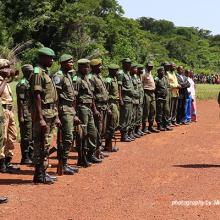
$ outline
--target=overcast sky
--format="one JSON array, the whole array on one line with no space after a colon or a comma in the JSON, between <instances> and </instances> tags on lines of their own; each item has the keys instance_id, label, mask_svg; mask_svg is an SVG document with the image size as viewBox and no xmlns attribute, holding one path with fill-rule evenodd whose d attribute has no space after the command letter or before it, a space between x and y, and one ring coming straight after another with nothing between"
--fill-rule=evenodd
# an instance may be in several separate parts
<instances>
[{"instance_id":1,"label":"overcast sky","mask_svg":"<svg viewBox=\"0 0 220 220\"><path fill-rule=\"evenodd\" d=\"M134 18L138 18L143 16L147 17L151 17L157 19L165 19L174 22L175 26L197 27L208 30L212 31L212 34L220 34L220 0L118 0L119 4L123 7L126 17Z\"/></svg>"}]
</instances>

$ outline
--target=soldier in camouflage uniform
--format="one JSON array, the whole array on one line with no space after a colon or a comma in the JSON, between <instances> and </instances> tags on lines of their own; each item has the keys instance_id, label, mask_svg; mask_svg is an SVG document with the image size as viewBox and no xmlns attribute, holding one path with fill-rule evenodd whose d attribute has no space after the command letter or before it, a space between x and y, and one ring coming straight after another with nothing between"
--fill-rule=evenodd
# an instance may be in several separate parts
<instances>
[{"instance_id":1,"label":"soldier in camouflage uniform","mask_svg":"<svg viewBox=\"0 0 220 220\"><path fill-rule=\"evenodd\" d=\"M131 67L130 73L132 82L133 84L134 91L133 92L133 100L132 98L133 106L132 123L132 132L135 138L140 138L141 134L140 136L137 131L137 127L139 126L138 120L138 116L139 112L138 112L140 101L140 95L138 82L138 78L136 74L137 74L137 64L132 64Z\"/></svg>"},{"instance_id":2,"label":"soldier in camouflage uniform","mask_svg":"<svg viewBox=\"0 0 220 220\"><path fill-rule=\"evenodd\" d=\"M90 81L93 88L94 99L94 103L99 114L95 119L95 123L97 130L97 149L96 154L97 158L103 157L104 155L102 151L101 153L102 143L102 139L104 139L106 135L107 114L109 110L108 107L108 92L105 85L105 80L102 78L101 73L102 67L102 63L101 59L94 59L90 61L91 72L88 77Z\"/></svg>"},{"instance_id":3,"label":"soldier in camouflage uniform","mask_svg":"<svg viewBox=\"0 0 220 220\"><path fill-rule=\"evenodd\" d=\"M32 65L28 64L27 64L23 66L22 67L23 77L19 82L16 87L17 101L18 114L18 118L20 129L20 133L21 141L20 145L21 149L21 164L31 164L32 162L30 158L33 151L33 145L32 126L31 109L32 105L32 101L30 85L31 79L33 75L34 70Z\"/></svg>"},{"instance_id":4,"label":"soldier in camouflage uniform","mask_svg":"<svg viewBox=\"0 0 220 220\"><path fill-rule=\"evenodd\" d=\"M108 100L109 109L112 110L108 112L107 121L107 128L105 144L105 150L109 152L117 152L118 150L118 148L117 147L113 147L112 140L114 136L115 132L119 125L119 89L118 85L117 76L119 68L119 66L115 64L112 64L108 66L109 75L107 76L106 81L105 80L107 90L109 95L109 102Z\"/></svg>"},{"instance_id":5,"label":"soldier in camouflage uniform","mask_svg":"<svg viewBox=\"0 0 220 220\"><path fill-rule=\"evenodd\" d=\"M133 105L132 101L133 97L134 87L133 89L133 84L131 80L130 72L131 64L131 60L128 58L126 58L122 60L122 67L123 69L121 73L119 74L118 79L120 98L120 121L121 137L121 141L128 142L132 141L135 139L131 131L132 127L132 123Z\"/></svg>"},{"instance_id":6,"label":"soldier in camouflage uniform","mask_svg":"<svg viewBox=\"0 0 220 220\"><path fill-rule=\"evenodd\" d=\"M80 121L76 115L75 106L75 94L74 87L72 79L73 65L73 58L70 54L65 54L60 57L60 63L61 67L59 71L53 75L53 80L57 89L59 106L58 108L59 114L59 118L61 122L62 126L58 132L58 159L62 161L62 165L63 173L67 175L72 175L76 172L78 172L78 168L72 167L67 164L70 149L73 143L74 120L77 125Z\"/></svg>"},{"instance_id":7,"label":"soldier in camouflage uniform","mask_svg":"<svg viewBox=\"0 0 220 220\"><path fill-rule=\"evenodd\" d=\"M168 86L167 81L165 77L165 74L164 67L160 67L157 71L158 75L155 79L155 83L156 87L155 91L156 97L156 110L157 114L156 115L157 129L161 131L165 131L167 129L165 129L168 125L168 121L167 124L165 124L163 123L167 121L165 120L166 106L166 98L168 94Z\"/></svg>"},{"instance_id":8,"label":"soldier in camouflage uniform","mask_svg":"<svg viewBox=\"0 0 220 220\"><path fill-rule=\"evenodd\" d=\"M139 99L137 118L137 125L135 129L135 131L139 136L143 136L144 134L141 129L142 124L143 112L143 104L144 94L144 90L142 80L142 75L144 72L144 65L140 64L138 64L137 67L137 79L138 85Z\"/></svg>"},{"instance_id":9,"label":"soldier in camouflage uniform","mask_svg":"<svg viewBox=\"0 0 220 220\"><path fill-rule=\"evenodd\" d=\"M50 184L54 183L55 177L51 176L46 173L47 165L48 151L50 147L52 135L54 130L55 126L60 127L61 125L60 121L58 117L58 109L57 102L58 98L55 85L49 75L49 69L53 62L53 58L55 55L53 50L49 48L43 47L38 50L39 57L38 64L34 69L34 73L33 80L31 86L33 93L34 108L33 109L33 127L34 149L34 159L35 169L33 182L36 183Z\"/></svg>"},{"instance_id":10,"label":"soldier in camouflage uniform","mask_svg":"<svg viewBox=\"0 0 220 220\"><path fill-rule=\"evenodd\" d=\"M88 74L90 69L89 65L90 61L86 59L82 59L78 60L78 71L74 77L73 78L74 88L76 92L76 98L77 114L79 118L83 125L85 125L84 133L85 143L88 149L87 156L88 161L92 163L98 163L102 162L102 160L96 157L95 152L96 154L97 138L97 128L96 130L93 114L98 118L100 117L100 113L98 112L94 103L94 99L93 90L92 86L88 78Z\"/></svg>"}]
</instances>

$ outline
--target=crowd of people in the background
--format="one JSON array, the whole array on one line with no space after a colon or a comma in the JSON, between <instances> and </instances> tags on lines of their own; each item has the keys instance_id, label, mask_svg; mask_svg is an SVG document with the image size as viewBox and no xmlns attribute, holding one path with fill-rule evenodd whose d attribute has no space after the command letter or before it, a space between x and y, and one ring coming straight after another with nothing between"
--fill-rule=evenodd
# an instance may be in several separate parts
<instances>
[{"instance_id":1,"label":"crowd of people in the background","mask_svg":"<svg viewBox=\"0 0 220 220\"><path fill-rule=\"evenodd\" d=\"M203 74L194 74L194 79L195 83L208 84L220 84L220 75L216 74L209 75Z\"/></svg>"},{"instance_id":2,"label":"crowd of people in the background","mask_svg":"<svg viewBox=\"0 0 220 220\"><path fill-rule=\"evenodd\" d=\"M173 130L177 126L188 125L192 122L196 122L196 101L194 77L193 72L181 66L176 67L174 62L164 62L155 70L153 62L149 61L145 64L138 64L127 58L121 59L121 67L113 63L108 65L107 77L103 78L102 69L102 59L81 59L77 61L77 69L73 69L73 56L64 53L59 59L60 67L55 74L51 74L49 69L52 65L55 54L52 49L44 47L38 50L38 63L34 68L30 63L22 66L23 77L18 83L16 88L17 100L17 111L20 130L21 164L29 165L33 164L35 168L33 183L53 184L57 177L50 175L46 172L48 166L47 159L56 150L58 162L57 171L58 175L73 175L79 171L78 167L88 167L95 163L99 163L112 152L117 152L118 148L114 146L115 132L120 131L122 142L131 142L145 135ZM13 105L13 97L9 83L13 78L13 71L8 60L0 58L0 86L1 108L0 145L0 173L16 173L20 170L12 162L17 135ZM78 152L77 166L70 166L68 162L71 148ZM57 126L57 148L51 148L51 142L53 131ZM156 76L151 73L156 72Z\"/></svg>"}]
</instances>

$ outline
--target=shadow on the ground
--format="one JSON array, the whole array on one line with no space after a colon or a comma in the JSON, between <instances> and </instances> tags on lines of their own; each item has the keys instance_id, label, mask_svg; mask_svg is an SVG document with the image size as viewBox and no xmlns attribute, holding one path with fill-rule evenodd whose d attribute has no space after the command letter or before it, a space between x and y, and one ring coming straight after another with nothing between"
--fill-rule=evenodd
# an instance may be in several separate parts
<instances>
[{"instance_id":1,"label":"shadow on the ground","mask_svg":"<svg viewBox=\"0 0 220 220\"><path fill-rule=\"evenodd\" d=\"M220 168L220 164L185 164L183 165L173 165L174 167L187 168L214 168L212 167L216 168Z\"/></svg>"},{"instance_id":2,"label":"shadow on the ground","mask_svg":"<svg viewBox=\"0 0 220 220\"><path fill-rule=\"evenodd\" d=\"M0 185L28 185L33 184L33 181L31 180L15 179L0 179Z\"/></svg>"}]
</instances>

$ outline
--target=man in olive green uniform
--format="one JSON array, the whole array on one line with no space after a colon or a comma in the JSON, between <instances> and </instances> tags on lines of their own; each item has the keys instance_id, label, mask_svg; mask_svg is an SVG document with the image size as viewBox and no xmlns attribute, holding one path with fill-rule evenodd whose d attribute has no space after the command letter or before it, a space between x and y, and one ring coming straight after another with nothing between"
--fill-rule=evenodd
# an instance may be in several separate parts
<instances>
[{"instance_id":1,"label":"man in olive green uniform","mask_svg":"<svg viewBox=\"0 0 220 220\"><path fill-rule=\"evenodd\" d=\"M3 109L3 115L4 121L3 128L4 126L3 133L3 144L0 148L0 168L1 166L0 172L4 172L11 173L18 172L16 171L20 168L15 166L10 163L12 159L13 155L14 146L16 141L17 134L15 120L13 110L13 99L11 89L9 83L11 76L12 70L10 66L10 61L5 59L0 59L0 96ZM2 125L3 121L1 121Z\"/></svg>"},{"instance_id":2,"label":"man in olive green uniform","mask_svg":"<svg viewBox=\"0 0 220 220\"><path fill-rule=\"evenodd\" d=\"M49 75L49 69L53 62L53 58L55 55L53 50L47 47L43 47L38 50L39 59L38 64L34 69L33 81L31 85L31 88L33 92L33 99L34 103L33 114L33 127L34 149L34 159L35 169L33 183L39 183L50 184L54 183L54 177L53 177L46 173L47 165L48 151L50 147L51 143L52 133L56 125L57 127L61 126L60 121L58 117L58 113L57 102L58 98L55 85Z\"/></svg>"},{"instance_id":3,"label":"man in olive green uniform","mask_svg":"<svg viewBox=\"0 0 220 220\"><path fill-rule=\"evenodd\" d=\"M20 133L21 141L20 145L21 149L21 164L31 164L32 162L30 158L33 151L32 125L31 110L32 103L30 85L30 81L33 75L34 70L32 65L28 64L22 66L23 77L19 82L16 87L17 100L18 118L20 129Z\"/></svg>"},{"instance_id":4,"label":"man in olive green uniform","mask_svg":"<svg viewBox=\"0 0 220 220\"><path fill-rule=\"evenodd\" d=\"M148 62L146 66L146 71L143 75L142 79L144 88L144 105L143 110L142 131L145 133L152 133L150 132L158 133L159 131L153 126L156 114L156 110L155 93L155 84L152 73L153 68L153 64L152 62ZM149 122L148 130L146 124L146 123Z\"/></svg>"},{"instance_id":5,"label":"man in olive green uniform","mask_svg":"<svg viewBox=\"0 0 220 220\"><path fill-rule=\"evenodd\" d=\"M102 78L101 73L102 67L102 63L101 59L94 59L90 61L91 72L88 77L90 81L93 88L94 99L94 103L99 114L95 119L95 123L97 130L97 147L96 156L99 158L104 155L101 153L102 141L105 138L106 134L107 114L109 110L108 107L108 92L105 85L105 80Z\"/></svg>"},{"instance_id":6,"label":"man in olive green uniform","mask_svg":"<svg viewBox=\"0 0 220 220\"><path fill-rule=\"evenodd\" d=\"M100 113L98 112L94 103L94 99L93 90L92 86L88 78L88 74L90 70L90 61L86 59L81 59L79 60L78 61L78 71L76 74L73 78L74 88L76 92L76 98L77 114L80 120L85 127L84 130L84 135L85 143L88 149L87 156L88 161L92 163L98 163L102 162L102 160L97 158L95 154L96 153L97 139L97 128L96 130L93 114L97 117L100 117Z\"/></svg>"},{"instance_id":7,"label":"man in olive green uniform","mask_svg":"<svg viewBox=\"0 0 220 220\"><path fill-rule=\"evenodd\" d=\"M109 152L117 152L118 150L118 148L117 147L113 147L112 142L115 132L119 125L119 90L117 77L119 68L119 66L115 64L112 64L108 66L109 75L107 76L106 81L105 80L107 90L109 95L108 105L109 105L110 112L108 112L107 119L107 127L105 145L105 150Z\"/></svg>"},{"instance_id":8,"label":"man in olive green uniform","mask_svg":"<svg viewBox=\"0 0 220 220\"><path fill-rule=\"evenodd\" d=\"M70 54L65 54L60 57L60 63L61 67L59 71L53 75L53 80L57 89L59 106L58 108L59 114L59 118L61 122L62 126L58 132L58 142L57 140L58 148L58 159L61 163L63 171L62 173L69 175L73 175L75 171L76 173L79 169L69 166L67 162L69 156L69 152L73 142L74 120L76 124L80 122L76 115L75 106L75 94L74 87L72 79L73 63L73 58Z\"/></svg>"},{"instance_id":9,"label":"man in olive green uniform","mask_svg":"<svg viewBox=\"0 0 220 220\"><path fill-rule=\"evenodd\" d=\"M144 65L140 64L138 64L137 67L137 77L138 87L139 97L139 101L137 117L137 121L136 132L139 136L143 136L144 134L141 129L142 124L143 112L143 106L144 94L144 90L142 80L142 76L144 72Z\"/></svg>"},{"instance_id":10,"label":"man in olive green uniform","mask_svg":"<svg viewBox=\"0 0 220 220\"><path fill-rule=\"evenodd\" d=\"M124 58L122 61L122 67L123 69L121 73L119 74L118 79L119 88L120 96L120 121L121 137L121 141L128 142L129 142L135 139L132 133L131 134L132 124L133 104L132 102L134 89L130 74L131 62L132 61L128 58Z\"/></svg>"},{"instance_id":11,"label":"man in olive green uniform","mask_svg":"<svg viewBox=\"0 0 220 220\"><path fill-rule=\"evenodd\" d=\"M134 90L133 93L133 100L132 98L133 106L132 123L132 132L135 138L140 138L140 136L137 132L137 128L139 124L138 123L138 110L140 102L140 96L138 84L138 78L136 74L137 74L137 64L133 63L131 66L130 72L131 78L133 85Z\"/></svg>"},{"instance_id":12,"label":"man in olive green uniform","mask_svg":"<svg viewBox=\"0 0 220 220\"><path fill-rule=\"evenodd\" d=\"M170 85L168 77L168 75L170 71L171 64L167 61L163 63L165 72L165 79L167 83L168 89L168 93L166 97L166 103L165 112L164 123L162 124L166 125L165 129L168 130L172 130L172 127L171 129L170 125L172 126L169 120L170 118L171 112L170 114L170 109L171 97L172 97L170 89Z\"/></svg>"},{"instance_id":13,"label":"man in olive green uniform","mask_svg":"<svg viewBox=\"0 0 220 220\"><path fill-rule=\"evenodd\" d=\"M157 129L161 131L165 131L166 126L168 126L168 121L167 124L164 124L165 121L164 116L165 118L166 108L166 97L168 94L167 79L166 81L164 67L160 67L157 71L158 75L155 79L155 83L156 87L155 91L156 97L156 112Z\"/></svg>"}]
</instances>

